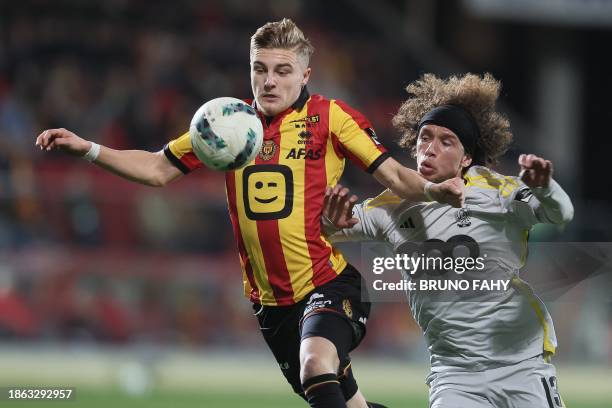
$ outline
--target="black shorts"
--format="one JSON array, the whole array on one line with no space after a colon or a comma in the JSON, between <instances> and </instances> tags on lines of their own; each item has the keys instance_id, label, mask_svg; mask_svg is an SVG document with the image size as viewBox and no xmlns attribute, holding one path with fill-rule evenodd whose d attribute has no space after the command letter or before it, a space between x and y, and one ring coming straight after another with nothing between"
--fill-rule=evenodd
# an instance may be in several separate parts
<instances>
[{"instance_id":1,"label":"black shorts","mask_svg":"<svg viewBox=\"0 0 612 408\"><path fill-rule=\"evenodd\" d=\"M310 337L319 336L329 339L338 349L340 363L339 372L343 371L350 362L349 352L359 345L365 335L366 329L366 321L369 316L371 304L361 299L362 277L354 267L348 265L335 279L315 289L299 302L290 306L264 306L257 304L253 305L263 337L274 355L282 372L297 394L302 392L300 373L299 353L301 340ZM326 314L327 324L303 324L314 314ZM336 340L340 338L348 339L346 346L338 345ZM329 324L332 318L335 321Z\"/></svg>"}]
</instances>

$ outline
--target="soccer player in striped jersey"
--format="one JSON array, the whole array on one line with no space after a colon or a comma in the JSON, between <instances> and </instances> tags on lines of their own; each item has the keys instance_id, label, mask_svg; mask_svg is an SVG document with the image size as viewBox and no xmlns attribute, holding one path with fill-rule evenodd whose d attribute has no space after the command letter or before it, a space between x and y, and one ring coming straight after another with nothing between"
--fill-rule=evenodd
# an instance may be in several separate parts
<instances>
[{"instance_id":1,"label":"soccer player in striped jersey","mask_svg":"<svg viewBox=\"0 0 612 408\"><path fill-rule=\"evenodd\" d=\"M351 370L349 352L359 344L364 335L370 304L360 298L361 276L330 243L322 234L320 224L325 188L336 184L342 173L346 157L399 196L412 201L425 200L425 190L438 201L460 207L463 197L463 186L458 178L430 186L418 173L394 161L377 140L371 124L364 116L341 101L310 94L306 86L311 72L309 60L314 48L291 20L285 19L261 26L251 38L250 59L253 103L264 126L264 140L259 156L244 168L226 173L226 185L229 210L240 256L246 295L253 303L263 336L292 388L313 407L367 407L366 402L359 391ZM187 133L173 140L157 153L136 150L119 151L90 142L65 129L49 129L39 135L35 143L43 150L60 149L85 158L103 168L127 179L153 186L162 186L202 166L193 153Z\"/></svg>"},{"instance_id":2,"label":"soccer player in striped jersey","mask_svg":"<svg viewBox=\"0 0 612 408\"><path fill-rule=\"evenodd\" d=\"M508 120L494 110L501 84L488 74L483 77L468 74L443 80L429 74L406 87L410 97L395 116L394 123L403 134L400 144L416 156L418 171L430 181L438 182L458 176L462 177L466 186L464 208L455 209L445 204L405 200L388 190L355 206L356 198L339 185L327 192L324 222L332 242L373 240L386 242L399 254L428 253L433 245L449 254L461 247L473 258L484 256L484 279L505 278L510 288L491 297L491 292L480 297L466 298L458 292L446 295L412 289L407 294L413 317L423 330L430 354L431 372L427 379L430 390L430 406L437 408L480 408L507 407L554 408L564 406L557 389L555 369L550 360L557 346L552 320L545 306L519 274L526 260L528 230L537 223L565 224L573 218L573 207L568 196L552 177L553 167L551 162L534 155L520 155L518 163L521 170L518 177L503 176L488 168L512 141ZM426 277L425 273L408 278L416 284ZM464 271L451 271L451 275L458 279Z\"/></svg>"}]
</instances>

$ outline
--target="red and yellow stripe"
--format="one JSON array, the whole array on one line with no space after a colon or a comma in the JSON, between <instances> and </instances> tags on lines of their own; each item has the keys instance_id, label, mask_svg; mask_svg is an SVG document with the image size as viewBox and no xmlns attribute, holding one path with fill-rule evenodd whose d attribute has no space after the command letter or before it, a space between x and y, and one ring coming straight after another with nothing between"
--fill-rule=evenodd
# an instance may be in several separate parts
<instances>
[{"instance_id":1,"label":"red and yellow stripe","mask_svg":"<svg viewBox=\"0 0 612 408\"><path fill-rule=\"evenodd\" d=\"M264 141L273 141L277 147L273 156L265 161L260 155L245 168L226 173L226 186L229 211L240 255L245 293L254 302L269 305L291 305L303 299L309 292L335 278L346 267L346 261L322 234L320 224L325 188L329 185L335 185L343 172L346 156L363 169L368 169L385 151L383 147L374 141L364 129L372 127L366 118L340 101L331 101L318 95L312 95L303 107L291 108L274 118L268 126L264 125ZM246 207L251 205L251 197L244 194L245 171L250 166L261 166L249 170L252 178L253 170L263 170L265 165L278 165L290 170L293 182L292 210L287 217L275 219L250 219ZM167 144L166 153L175 164L183 169L190 170L202 166L192 153L188 133ZM300 149L311 149L320 151L320 158L298 158L289 154ZM306 130L312 132L309 138L300 137L299 132ZM319 122L313 123L307 120L317 115ZM248 194L255 194L250 186ZM263 181L271 181L273 175Z\"/></svg>"}]
</instances>

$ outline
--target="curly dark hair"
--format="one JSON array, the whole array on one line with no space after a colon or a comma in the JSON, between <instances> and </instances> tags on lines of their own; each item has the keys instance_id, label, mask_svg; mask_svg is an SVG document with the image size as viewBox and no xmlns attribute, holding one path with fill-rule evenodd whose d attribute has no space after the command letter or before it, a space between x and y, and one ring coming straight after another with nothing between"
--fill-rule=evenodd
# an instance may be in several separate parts
<instances>
[{"instance_id":1,"label":"curly dark hair","mask_svg":"<svg viewBox=\"0 0 612 408\"><path fill-rule=\"evenodd\" d=\"M477 149L483 163L472 164L494 165L498 157L505 153L513 139L509 121L505 115L495 111L495 105L500 93L501 83L488 72L481 77L475 74L469 73L462 76L452 76L446 79L439 78L433 74L425 74L419 79L411 83L406 87L409 97L401 106L392 121L393 125L402 134L398 144L404 148L409 148L413 156L416 156L417 128L420 120L429 110L442 105L458 105L467 110L475 120L480 132L480 137L477 143Z\"/></svg>"}]
</instances>

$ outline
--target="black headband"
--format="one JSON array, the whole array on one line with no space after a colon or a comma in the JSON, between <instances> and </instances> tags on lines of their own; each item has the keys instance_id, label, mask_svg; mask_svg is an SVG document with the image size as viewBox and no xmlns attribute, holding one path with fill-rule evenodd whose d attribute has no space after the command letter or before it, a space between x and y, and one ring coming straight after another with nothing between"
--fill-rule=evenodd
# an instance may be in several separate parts
<instances>
[{"instance_id":1,"label":"black headband","mask_svg":"<svg viewBox=\"0 0 612 408\"><path fill-rule=\"evenodd\" d=\"M429 124L433 124L444 127L455 133L463 145L466 152L475 158L477 151L477 142L480 136L480 132L476 123L472 116L468 111L461 107L456 105L443 105L434 108L425 114L421 119L417 128L417 134L424 125Z\"/></svg>"}]
</instances>

